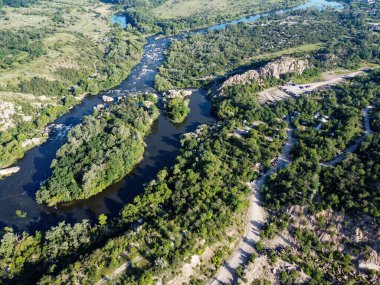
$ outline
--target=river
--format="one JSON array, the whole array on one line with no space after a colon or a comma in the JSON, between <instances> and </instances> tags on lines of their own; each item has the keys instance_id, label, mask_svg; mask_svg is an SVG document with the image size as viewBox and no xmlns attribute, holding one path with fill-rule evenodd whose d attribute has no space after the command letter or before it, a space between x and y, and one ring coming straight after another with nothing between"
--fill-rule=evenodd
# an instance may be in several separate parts
<instances>
[{"instance_id":1,"label":"river","mask_svg":"<svg viewBox=\"0 0 380 285\"><path fill-rule=\"evenodd\" d=\"M182 134L193 131L202 124L215 122L210 113L210 103L206 100L202 90L193 93L190 99L190 107L191 111L185 122L181 124L174 124L161 115L154 124L151 132L146 139L147 148L142 162L138 164L133 172L121 181L109 187L101 193L88 199L53 209L35 203L35 194L41 183L51 175L50 165L55 156L56 152L66 140L66 132L59 132L52 134L46 142L30 150L16 165L22 168L19 172L0 181L0 227L11 226L18 230L33 231L39 229L45 229L64 220L72 223L87 219L91 221L96 221L99 214L103 213L112 216L117 214L123 205L132 201L136 195L142 193L144 184L155 178L159 169L173 165L180 149L180 138ZM80 123L83 117L92 113L94 107L100 103L102 95L114 96L127 95L134 92L151 92L156 93L153 87L157 68L164 62L164 52L169 46L173 38L157 38L154 36L147 38L147 43L144 47L144 54L140 63L133 68L129 76L118 86L97 96L88 96L67 114L57 119L54 123L74 126ZM241 22L253 22L269 13L264 13L217 25L196 32L201 33L212 30L223 29L229 24L235 24ZM323 0L312 0L307 3L291 9L292 10L310 7L322 8L327 6L337 8L340 4ZM18 218L15 213L16 209L27 212L27 218ZM118 14L118 23L124 23ZM284 13L288 11L276 11L273 13Z\"/></svg>"}]
</instances>

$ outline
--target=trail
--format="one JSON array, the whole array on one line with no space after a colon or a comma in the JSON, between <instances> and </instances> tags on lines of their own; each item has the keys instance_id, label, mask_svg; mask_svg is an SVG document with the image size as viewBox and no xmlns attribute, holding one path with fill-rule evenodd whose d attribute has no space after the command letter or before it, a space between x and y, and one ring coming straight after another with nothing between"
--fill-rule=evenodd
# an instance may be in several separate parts
<instances>
[{"instance_id":1,"label":"trail","mask_svg":"<svg viewBox=\"0 0 380 285\"><path fill-rule=\"evenodd\" d=\"M289 157L292 148L296 141L293 137L294 130L291 126L289 119L287 119L288 126L287 133L287 141L283 147L282 153L280 157L278 165L270 169L258 180L251 183L252 193L250 199L250 206L248 210L245 231L241 241L238 247L231 256L229 260L224 263L219 269L216 275L205 284L211 285L224 284L237 284L238 278L236 273L237 267L247 264L250 256L254 251L255 244L260 240L260 233L265 221L265 211L261 204L260 188L264 183L267 177L285 167L291 162ZM364 135L356 140L354 144L348 148L341 154L331 161L323 163L320 165L333 167L338 163L342 161L348 153L354 152L359 146L366 136L373 133L370 127L370 111L374 106L369 106L364 110L365 126Z\"/></svg>"},{"instance_id":2,"label":"trail","mask_svg":"<svg viewBox=\"0 0 380 285\"><path fill-rule=\"evenodd\" d=\"M289 118L287 120L288 125L287 134L287 141L284 145L277 165L271 168L256 181L251 182L252 193L250 197L250 205L248 210L245 231L241 241L238 247L227 262L224 263L213 278L206 283L210 285L223 284L237 284L237 277L236 270L238 267L247 263L251 254L254 252L255 243L260 240L260 232L265 220L265 211L261 204L261 197L259 189L264 183L267 177L285 167L291 162L289 158L290 153L295 141L293 134L294 130L291 126Z\"/></svg>"},{"instance_id":3,"label":"trail","mask_svg":"<svg viewBox=\"0 0 380 285\"><path fill-rule=\"evenodd\" d=\"M365 138L368 135L373 133L370 126L370 111L373 107L372 105L367 107L364 111L364 115L365 123L364 122L365 129L364 134L360 137L355 140L354 144L350 146L344 151L333 159L333 160L326 162L320 163L321 166L328 167L333 167L337 165L338 163L342 162L347 155L347 154L351 154L357 150L361 143Z\"/></svg>"},{"instance_id":4,"label":"trail","mask_svg":"<svg viewBox=\"0 0 380 285\"><path fill-rule=\"evenodd\" d=\"M109 281L122 274L127 268L129 264L130 263L126 262L116 269L113 273L108 276L103 277L103 278L96 283L94 284L99 285L100 285L104 284Z\"/></svg>"},{"instance_id":5,"label":"trail","mask_svg":"<svg viewBox=\"0 0 380 285\"><path fill-rule=\"evenodd\" d=\"M360 70L343 74L338 74L332 77L322 81L315 82L303 84L278 86L270 88L264 90L259 93L259 102L263 104L267 102L279 102L288 98L296 98L302 95L325 87L334 86L340 83L345 80L355 77L365 72L366 68L359 69Z\"/></svg>"}]
</instances>

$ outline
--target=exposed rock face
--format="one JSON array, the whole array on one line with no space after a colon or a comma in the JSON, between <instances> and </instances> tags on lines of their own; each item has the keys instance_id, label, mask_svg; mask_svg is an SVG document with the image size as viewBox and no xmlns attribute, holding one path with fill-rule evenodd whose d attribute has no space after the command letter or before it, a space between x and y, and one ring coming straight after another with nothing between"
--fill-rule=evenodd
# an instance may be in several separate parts
<instances>
[{"instance_id":1,"label":"exposed rock face","mask_svg":"<svg viewBox=\"0 0 380 285\"><path fill-rule=\"evenodd\" d=\"M12 168L0 169L0 177L6 176L16 173L20 170L20 167L10 167Z\"/></svg>"},{"instance_id":2,"label":"exposed rock face","mask_svg":"<svg viewBox=\"0 0 380 285\"><path fill-rule=\"evenodd\" d=\"M259 73L261 77L271 77L280 78L281 74L291 73L302 74L309 66L309 60L305 59L283 58L280 59L269 63L265 66L264 67L259 69Z\"/></svg>"},{"instance_id":3,"label":"exposed rock face","mask_svg":"<svg viewBox=\"0 0 380 285\"><path fill-rule=\"evenodd\" d=\"M239 84L247 84L253 81L260 81L264 79L269 77L280 78L280 76L284 74L291 73L301 74L310 67L310 63L308 59L285 58L284 57L269 63L257 70L250 70L242 74L233 76L227 80L223 83L222 88Z\"/></svg>"},{"instance_id":4,"label":"exposed rock face","mask_svg":"<svg viewBox=\"0 0 380 285\"><path fill-rule=\"evenodd\" d=\"M163 94L165 98L170 98L170 99L178 97L183 98L190 96L191 96L194 90L189 90L191 89L186 90L182 89L180 90L169 90L167 91Z\"/></svg>"}]
</instances>

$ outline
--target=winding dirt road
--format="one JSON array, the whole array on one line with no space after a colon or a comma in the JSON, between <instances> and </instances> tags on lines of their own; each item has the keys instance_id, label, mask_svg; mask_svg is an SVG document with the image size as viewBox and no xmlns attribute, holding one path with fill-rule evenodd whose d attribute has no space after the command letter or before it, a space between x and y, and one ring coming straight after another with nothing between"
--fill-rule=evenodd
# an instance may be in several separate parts
<instances>
[{"instance_id":1,"label":"winding dirt road","mask_svg":"<svg viewBox=\"0 0 380 285\"><path fill-rule=\"evenodd\" d=\"M264 183L266 178L280 169L287 166L291 162L289 157L292 147L296 141L293 137L294 128L292 130L289 118L287 121L288 125L287 134L288 139L286 143L283 147L282 155L280 157L278 165L269 170L258 180L251 183L252 191L250 199L250 206L248 211L245 232L241 241L238 247L231 256L229 260L223 264L214 277L205 284L209 285L226 284L237 284L238 278L236 272L236 270L239 266L247 264L249 257L254 251L255 243L260 240L260 231L265 221L265 211L261 205L260 193L259 189ZM331 161L320 164L323 166L329 166L333 167L344 159L348 153L354 152L359 146L366 136L373 133L370 127L370 111L374 106L369 106L364 110L365 126L364 135L357 139L354 145L351 146Z\"/></svg>"},{"instance_id":2,"label":"winding dirt road","mask_svg":"<svg viewBox=\"0 0 380 285\"><path fill-rule=\"evenodd\" d=\"M329 167L327 166L333 167L335 166L342 161L343 161L347 154L350 154L356 151L360 145L363 140L364 140L366 136L373 133L370 126L370 110L375 107L372 106L368 106L364 111L364 116L365 124L364 122L365 129L362 136L356 139L353 145L349 146L346 150L337 156L332 160L327 162L321 163L319 164L322 166Z\"/></svg>"},{"instance_id":3,"label":"winding dirt road","mask_svg":"<svg viewBox=\"0 0 380 285\"><path fill-rule=\"evenodd\" d=\"M250 183L252 191L250 198L250 205L247 214L245 231L238 247L230 257L219 269L216 275L205 284L211 285L224 284L237 284L238 279L236 271L239 266L247 264L250 256L254 251L255 244L260 240L260 232L265 222L266 214L264 209L261 204L260 188L264 183L267 177L285 167L291 162L290 155L292 148L296 141L293 137L294 130L291 126L289 118L286 121L288 125L287 132L287 140L283 147L281 155L279 157L278 164L270 169L257 180ZM354 152L359 146L366 136L373 133L370 127L370 111L374 106L368 106L364 112L365 123L364 124L365 128L364 135L357 139L354 144L349 147L342 153L329 162L322 163L319 165L333 167L344 159L348 153ZM125 263L108 276L104 277L95 284L101 285L106 283L120 275L127 269L129 263Z\"/></svg>"},{"instance_id":4,"label":"winding dirt road","mask_svg":"<svg viewBox=\"0 0 380 285\"><path fill-rule=\"evenodd\" d=\"M248 210L245 231L241 241L238 247L232 255L229 260L224 263L213 278L206 283L210 285L223 284L237 284L237 277L236 270L238 267L247 263L251 254L254 252L255 243L260 240L260 231L265 221L265 211L261 205L260 188L264 183L266 178L282 168L287 166L290 162L289 156L292 148L295 142L293 135L294 129L292 129L288 118L287 141L283 147L282 153L279 159L278 164L270 169L264 174L257 181L251 182L252 193L250 197L250 205Z\"/></svg>"}]
</instances>

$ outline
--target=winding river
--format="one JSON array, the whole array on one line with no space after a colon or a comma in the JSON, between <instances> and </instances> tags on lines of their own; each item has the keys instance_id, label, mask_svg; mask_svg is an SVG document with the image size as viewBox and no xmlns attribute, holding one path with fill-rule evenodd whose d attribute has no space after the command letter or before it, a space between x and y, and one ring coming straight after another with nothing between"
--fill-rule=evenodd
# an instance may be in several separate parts
<instances>
[{"instance_id":1,"label":"winding river","mask_svg":"<svg viewBox=\"0 0 380 285\"><path fill-rule=\"evenodd\" d=\"M19 230L33 231L37 229L45 229L61 221L76 222L86 219L96 221L99 214L104 213L109 216L116 215L124 204L133 201L134 197L143 191L143 185L154 179L159 169L173 165L180 148L180 138L183 133L194 131L200 124L211 123L215 120L210 115L210 104L206 99L202 90L193 93L190 102L191 112L185 122L179 125L173 124L161 115L154 124L151 133L146 139L147 146L143 161L136 166L135 170L121 181L109 187L101 193L91 198L54 209L44 207L35 202L35 193L39 188L41 183L50 176L50 165L55 156L56 152L66 140L66 132L53 133L45 143L32 149L16 164L22 169L17 173L0 181L0 227L11 226ZM164 62L164 52L168 47L173 38L157 38L153 36L146 39L147 43L144 47L144 54L140 63L133 68L128 78L115 88L102 93L98 96L89 96L67 114L57 119L55 123L70 126L78 125L85 116L91 114L94 107L101 102L101 95L116 96L125 95L135 92L154 92L154 78L157 73L157 68ZM271 13L284 13L291 10L313 7L322 8L327 6L335 8L341 8L339 3L322 0L312 0L304 4L289 10L275 11ZM269 13L264 13L217 25L197 32L202 33L211 30L223 29L229 24L235 24L241 22L253 22ZM16 209L27 212L27 218L18 218L15 214ZM125 23L121 20L117 19L118 22Z\"/></svg>"}]
</instances>

